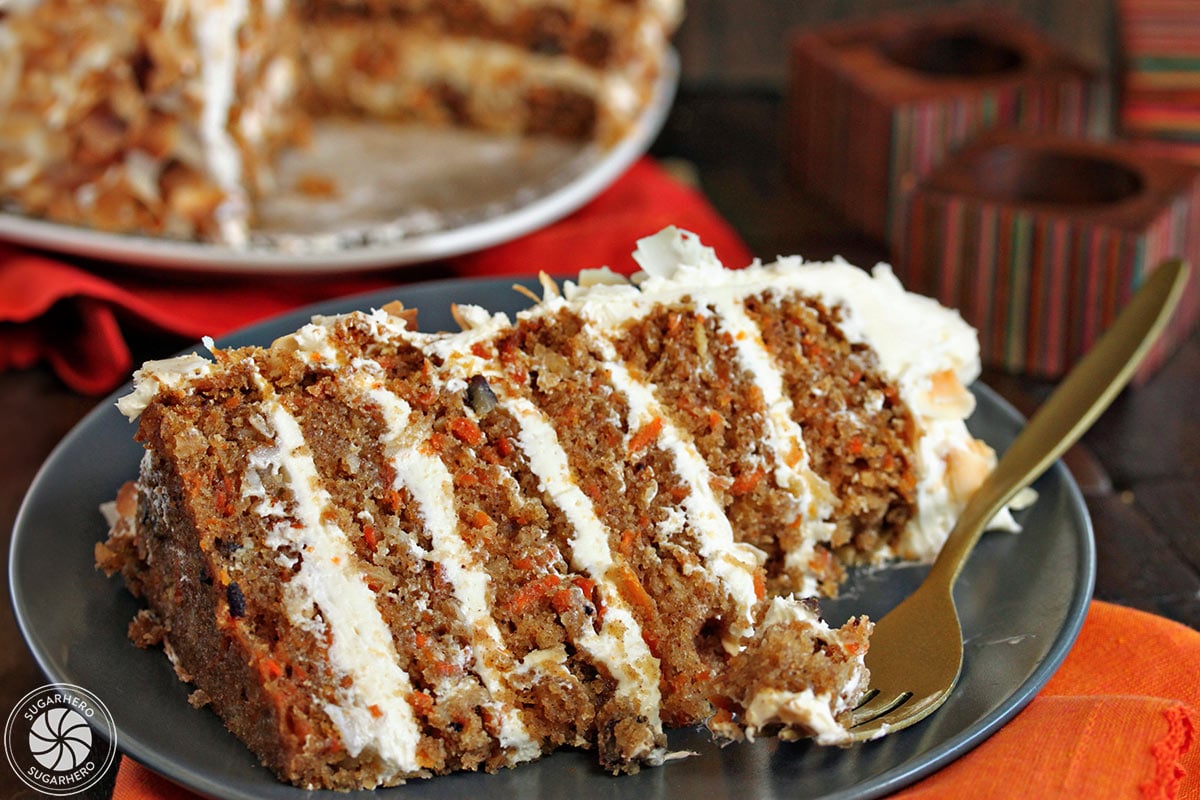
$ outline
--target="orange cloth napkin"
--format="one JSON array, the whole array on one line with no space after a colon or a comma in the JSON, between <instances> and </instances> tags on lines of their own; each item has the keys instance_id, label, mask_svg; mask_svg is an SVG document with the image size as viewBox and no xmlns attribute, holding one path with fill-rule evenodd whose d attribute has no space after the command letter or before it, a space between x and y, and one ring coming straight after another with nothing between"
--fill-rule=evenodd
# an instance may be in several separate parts
<instances>
[{"instance_id":1,"label":"orange cloth napkin","mask_svg":"<svg viewBox=\"0 0 1200 800\"><path fill-rule=\"evenodd\" d=\"M1200 632L1161 617L1094 600L1075 646L1045 688L1021 713L971 753L896 796L905 800L940 800L944 798L1128 798L1141 800L1200 799L1200 748L1192 748L1200 721Z\"/></svg>"},{"instance_id":2,"label":"orange cloth napkin","mask_svg":"<svg viewBox=\"0 0 1200 800\"><path fill-rule=\"evenodd\" d=\"M991 798L1054 798L1156 800L1197 800L1200 796L1200 748L1192 748L1200 718L1200 633L1167 619L1095 600L1091 606L1079 638L1058 672L1036 698L1016 717L977 748L940 771L894 796L903 800L987 800ZM113 800L160 800L192 796L127 757L120 764Z\"/></svg>"},{"instance_id":3,"label":"orange cloth napkin","mask_svg":"<svg viewBox=\"0 0 1200 800\"><path fill-rule=\"evenodd\" d=\"M46 361L70 388L96 395L109 391L128 378L133 367L129 341L132 335L169 335L161 356L207 334L216 337L252 322L321 300L432 278L535 275L539 270L561 275L604 265L628 275L637 269L630 255L636 240L671 224L695 232L730 266L743 266L751 260L745 245L698 191L677 181L652 159L639 160L604 193L567 218L511 242L442 262L354 274L274 276L187 275L58 257L0 243L0 370L27 368Z\"/></svg>"}]
</instances>

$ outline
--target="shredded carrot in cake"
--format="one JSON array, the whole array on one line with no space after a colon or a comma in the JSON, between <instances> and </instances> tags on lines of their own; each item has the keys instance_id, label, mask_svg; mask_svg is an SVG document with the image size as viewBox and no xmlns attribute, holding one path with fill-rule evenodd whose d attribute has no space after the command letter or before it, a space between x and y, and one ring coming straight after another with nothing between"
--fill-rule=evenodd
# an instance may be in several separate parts
<instances>
[{"instance_id":1,"label":"shredded carrot in cake","mask_svg":"<svg viewBox=\"0 0 1200 800\"><path fill-rule=\"evenodd\" d=\"M432 712L434 705L434 700L430 695L422 691L414 691L409 693L407 697L408 701L418 715L423 716L427 716Z\"/></svg>"},{"instance_id":2,"label":"shredded carrot in cake","mask_svg":"<svg viewBox=\"0 0 1200 800\"><path fill-rule=\"evenodd\" d=\"M456 486L462 488L467 488L475 486L480 483L480 479L478 475L473 472L463 472L455 475L453 481Z\"/></svg>"},{"instance_id":3,"label":"shredded carrot in cake","mask_svg":"<svg viewBox=\"0 0 1200 800\"><path fill-rule=\"evenodd\" d=\"M526 584L511 597L507 604L508 610L514 614L521 614L536 602L546 595L558 585L561 579L558 574L547 574L541 578Z\"/></svg>"},{"instance_id":4,"label":"shredded carrot in cake","mask_svg":"<svg viewBox=\"0 0 1200 800\"><path fill-rule=\"evenodd\" d=\"M657 609L654 601L631 568L627 564L622 564L615 568L619 593L630 603L639 608L648 615L654 615Z\"/></svg>"},{"instance_id":5,"label":"shredded carrot in cake","mask_svg":"<svg viewBox=\"0 0 1200 800\"><path fill-rule=\"evenodd\" d=\"M743 473L737 476L733 482L730 489L735 496L750 493L762 481L766 474L764 468L758 467L750 471Z\"/></svg>"},{"instance_id":6,"label":"shredded carrot in cake","mask_svg":"<svg viewBox=\"0 0 1200 800\"><path fill-rule=\"evenodd\" d=\"M636 534L632 529L627 529L622 532L618 549L622 556L628 557L631 553L634 539Z\"/></svg>"},{"instance_id":7,"label":"shredded carrot in cake","mask_svg":"<svg viewBox=\"0 0 1200 800\"><path fill-rule=\"evenodd\" d=\"M483 440L483 434L477 423L465 417L456 417L450 421L449 426L450 431L457 439L470 446L476 446Z\"/></svg>"},{"instance_id":8,"label":"shredded carrot in cake","mask_svg":"<svg viewBox=\"0 0 1200 800\"><path fill-rule=\"evenodd\" d=\"M264 679L274 679L283 675L284 671L281 665L273 658L267 657L259 660L259 668L260 672L264 677Z\"/></svg>"},{"instance_id":9,"label":"shredded carrot in cake","mask_svg":"<svg viewBox=\"0 0 1200 800\"><path fill-rule=\"evenodd\" d=\"M635 453L643 449L656 440L661 432L663 425L663 419L659 416L655 416L653 419L641 427L633 436L629 441L628 450L630 454Z\"/></svg>"}]
</instances>

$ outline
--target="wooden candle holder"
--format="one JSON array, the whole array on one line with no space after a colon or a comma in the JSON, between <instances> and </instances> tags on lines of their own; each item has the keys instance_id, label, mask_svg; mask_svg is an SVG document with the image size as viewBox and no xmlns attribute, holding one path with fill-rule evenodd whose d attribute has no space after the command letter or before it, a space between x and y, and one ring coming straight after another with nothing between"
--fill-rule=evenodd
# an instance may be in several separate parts
<instances>
[{"instance_id":1,"label":"wooden candle holder","mask_svg":"<svg viewBox=\"0 0 1200 800\"><path fill-rule=\"evenodd\" d=\"M898 275L910 289L930 295L955 308L979 331L984 364L1052 378L1063 374L1095 341L1145 278L1162 261L1176 256L1200 264L1200 167L1152 157L1128 144L1087 142L1055 136L995 130L978 138L932 172L912 195L909 239L895 266ZM1141 383L1157 369L1200 316L1200 281L1193 276L1177 313L1134 379Z\"/></svg>"},{"instance_id":2,"label":"wooden candle holder","mask_svg":"<svg viewBox=\"0 0 1200 800\"><path fill-rule=\"evenodd\" d=\"M1119 0L1115 5L1119 76L1118 128L1124 139L1137 142L1146 151L1200 164L1200 9L1196 3L1162 2L1158 0Z\"/></svg>"},{"instance_id":3,"label":"wooden candle holder","mask_svg":"<svg viewBox=\"0 0 1200 800\"><path fill-rule=\"evenodd\" d=\"M828 26L799 34L792 42L788 117L789 153L792 170L807 190L834 206L862 231L897 247L906 231L906 201L920 179L957 148L983 130L1002 126L1080 136L1106 133L1108 122L1108 90L1086 67L1013 16L981 10L944 10L929 14L880 17L861 22Z\"/></svg>"}]
</instances>

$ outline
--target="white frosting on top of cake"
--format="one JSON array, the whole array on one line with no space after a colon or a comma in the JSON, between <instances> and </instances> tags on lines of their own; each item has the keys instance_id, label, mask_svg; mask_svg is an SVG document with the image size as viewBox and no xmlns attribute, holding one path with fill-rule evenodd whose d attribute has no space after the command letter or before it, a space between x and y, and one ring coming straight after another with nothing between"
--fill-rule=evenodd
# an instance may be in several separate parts
<instances>
[{"instance_id":1,"label":"white frosting on top of cake","mask_svg":"<svg viewBox=\"0 0 1200 800\"><path fill-rule=\"evenodd\" d=\"M691 298L699 308L708 305L725 310L758 293L796 291L842 310L841 331L851 342L866 344L876 355L882 373L897 384L902 400L912 409L918 428L918 492L928 504L909 523L898 547L905 556L930 560L936 553L966 498L953 496L944 486L947 461L976 446L961 420L974 406L970 395L963 387L979 376L978 342L974 331L957 313L926 297L906 292L887 265L878 265L870 274L841 260L817 263L788 256L768 265L757 261L741 270L726 270L711 248L705 247L694 234L671 227L639 241L634 257L643 269L629 284L598 283L583 287L568 281L562 295L595 325L615 329L657 307ZM771 371L748 348L738 350L741 363L769 384ZM941 372L953 375L959 403L948 402L932 385ZM783 429L773 441L779 461L787 463L791 438ZM816 498L822 498L817 480L805 481ZM826 505L810 516L810 526L829 510Z\"/></svg>"},{"instance_id":2,"label":"white frosting on top of cake","mask_svg":"<svg viewBox=\"0 0 1200 800\"><path fill-rule=\"evenodd\" d=\"M905 291L888 266L880 264L870 274L839 259L831 262L806 262L798 257L784 257L769 265L757 261L744 269L728 270L695 235L671 227L639 241L634 257L645 271L634 278L633 285L594 285L584 289L568 281L563 292L568 300L588 300L581 308L586 316L615 325L638 317L659 304L677 302L688 295L700 303L739 300L760 292L796 290L846 311L840 327L846 336L873 348L886 375L900 382L911 404L924 405L930 374L950 368L964 385L977 378L979 368L977 336L958 314L931 299Z\"/></svg>"},{"instance_id":3,"label":"white frosting on top of cake","mask_svg":"<svg viewBox=\"0 0 1200 800\"><path fill-rule=\"evenodd\" d=\"M191 382L212 372L216 366L212 361L196 353L167 359L147 361L134 374L134 391L118 399L116 404L121 413L129 419L134 420L142 413L153 398L163 390L185 390ZM206 344L211 345L212 339L206 339Z\"/></svg>"}]
</instances>

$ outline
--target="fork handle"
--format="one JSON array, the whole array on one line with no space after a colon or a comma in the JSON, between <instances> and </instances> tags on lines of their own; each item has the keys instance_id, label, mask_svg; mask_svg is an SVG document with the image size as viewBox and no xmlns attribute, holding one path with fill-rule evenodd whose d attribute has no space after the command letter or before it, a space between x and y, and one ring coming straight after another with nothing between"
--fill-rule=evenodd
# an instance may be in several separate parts
<instances>
[{"instance_id":1,"label":"fork handle","mask_svg":"<svg viewBox=\"0 0 1200 800\"><path fill-rule=\"evenodd\" d=\"M1120 392L1165 325L1182 295L1190 270L1181 260L1170 260L1159 265L1112 324L1044 402L968 502L932 567L930 579L938 578L947 588L952 586L966 560L986 526L1015 494L1043 473L1062 453L1075 443Z\"/></svg>"}]
</instances>

